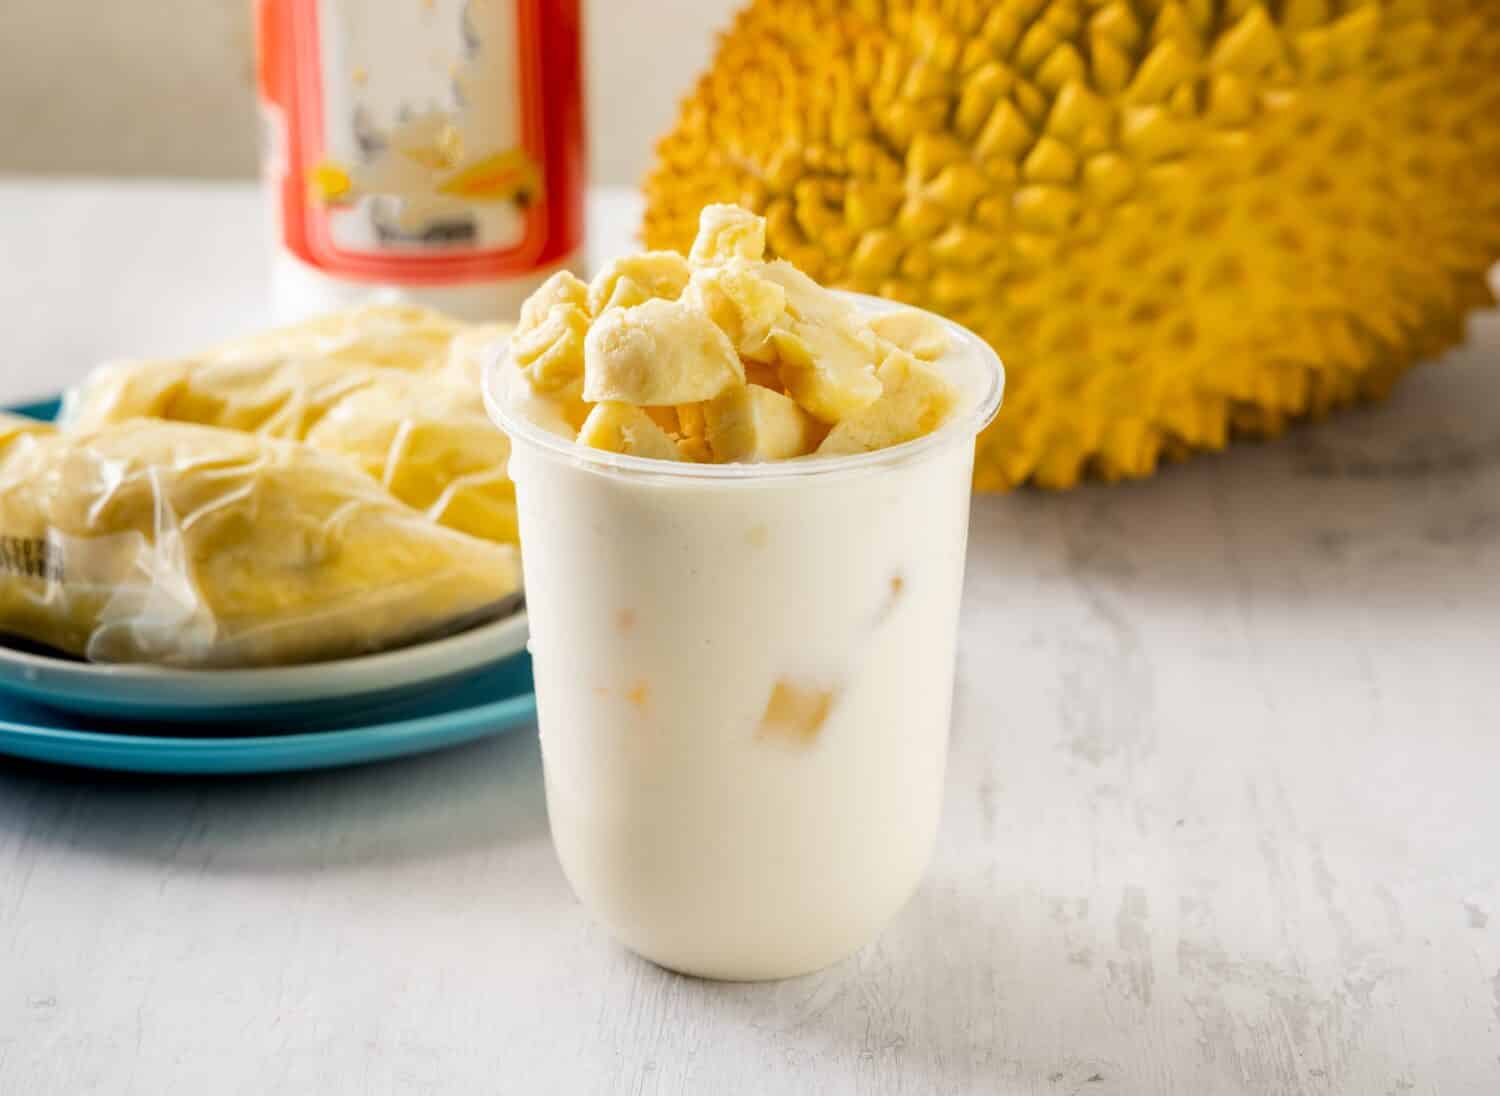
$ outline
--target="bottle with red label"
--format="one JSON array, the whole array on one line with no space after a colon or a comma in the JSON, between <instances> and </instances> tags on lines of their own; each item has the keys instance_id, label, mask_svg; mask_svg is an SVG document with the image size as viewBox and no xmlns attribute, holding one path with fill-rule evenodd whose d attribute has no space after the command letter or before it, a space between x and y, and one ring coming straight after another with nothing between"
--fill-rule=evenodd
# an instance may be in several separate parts
<instances>
[{"instance_id":1,"label":"bottle with red label","mask_svg":"<svg viewBox=\"0 0 1500 1096\"><path fill-rule=\"evenodd\" d=\"M273 312L285 321L374 298L410 300L474 321L513 318L523 300L552 272L582 263L584 182L579 0L258 0L258 81L265 126L264 173L273 217Z\"/></svg>"}]
</instances>

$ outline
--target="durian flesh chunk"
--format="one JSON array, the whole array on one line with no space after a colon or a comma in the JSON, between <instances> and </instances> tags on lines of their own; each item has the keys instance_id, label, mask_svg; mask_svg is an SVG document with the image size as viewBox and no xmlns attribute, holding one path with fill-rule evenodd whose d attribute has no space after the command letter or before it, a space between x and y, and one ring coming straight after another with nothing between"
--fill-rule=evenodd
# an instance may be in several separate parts
<instances>
[{"instance_id":1,"label":"durian flesh chunk","mask_svg":"<svg viewBox=\"0 0 1500 1096\"><path fill-rule=\"evenodd\" d=\"M741 260L734 260L720 265L697 269L684 297L704 312L726 333L740 355L753 361L769 361L774 355L768 339L771 331L786 311L786 294L782 286L761 276L754 266Z\"/></svg>"},{"instance_id":2,"label":"durian flesh chunk","mask_svg":"<svg viewBox=\"0 0 1500 1096\"><path fill-rule=\"evenodd\" d=\"M763 386L779 392L783 391L784 386L777 366L773 363L763 363L748 359L745 361L746 379L748 384Z\"/></svg>"},{"instance_id":3,"label":"durian flesh chunk","mask_svg":"<svg viewBox=\"0 0 1500 1096\"><path fill-rule=\"evenodd\" d=\"M615 261L592 282L585 307L578 304L579 282L548 282L549 304L535 308L534 327L523 321L511 353L531 385L524 402L534 422L537 403L575 407L588 413L580 434L564 429L557 413L546 416L547 427L593 447L641 456L698 462L754 462L790 459L816 452L837 424L852 420L827 451L844 445L849 453L908 439L940 422L954 395L928 366L950 351L947 329L935 318L912 310L871 316L785 260L763 261L768 221L735 206L703 208L691 258L659 251ZM880 371L887 368L896 391L888 392ZM583 331L581 358L577 352L578 331Z\"/></svg>"},{"instance_id":4,"label":"durian flesh chunk","mask_svg":"<svg viewBox=\"0 0 1500 1096\"><path fill-rule=\"evenodd\" d=\"M780 362L780 378L793 399L815 417L827 423L836 423L866 408L880 397L882 388L870 356L846 328L813 324L796 324L793 330L774 330L770 336Z\"/></svg>"},{"instance_id":5,"label":"durian flesh chunk","mask_svg":"<svg viewBox=\"0 0 1500 1096\"><path fill-rule=\"evenodd\" d=\"M583 365L583 340L589 326L588 285L565 269L550 276L522 305L517 326L511 337L509 351L512 361L525 373L533 388L539 393L558 393L581 380Z\"/></svg>"},{"instance_id":6,"label":"durian flesh chunk","mask_svg":"<svg viewBox=\"0 0 1500 1096\"><path fill-rule=\"evenodd\" d=\"M764 257L766 238L765 220L740 207L722 204L710 204L700 211L698 233L690 252L690 260L696 264L712 264L736 259L758 263Z\"/></svg>"},{"instance_id":7,"label":"durian flesh chunk","mask_svg":"<svg viewBox=\"0 0 1500 1096\"><path fill-rule=\"evenodd\" d=\"M786 296L786 320L769 335L780 367L780 377L791 397L816 418L833 424L867 406L880 396L881 387L874 370L879 357L878 341L868 324L853 308L787 262L777 261L763 266L761 274L782 287Z\"/></svg>"},{"instance_id":8,"label":"durian flesh chunk","mask_svg":"<svg viewBox=\"0 0 1500 1096\"><path fill-rule=\"evenodd\" d=\"M886 358L878 373L883 390L879 398L862 410L840 421L830 432L817 451L820 455L845 455L872 451L908 442L938 429L952 413L958 401L958 394L949 381L933 368L905 352L895 351Z\"/></svg>"},{"instance_id":9,"label":"durian flesh chunk","mask_svg":"<svg viewBox=\"0 0 1500 1096\"><path fill-rule=\"evenodd\" d=\"M589 286L569 271L563 270L552 275L522 304L517 333L524 333L542 325L550 312L557 307L571 306L588 311Z\"/></svg>"},{"instance_id":10,"label":"durian flesh chunk","mask_svg":"<svg viewBox=\"0 0 1500 1096\"><path fill-rule=\"evenodd\" d=\"M682 460L677 444L643 408L620 402L600 402L591 412L583 424L578 436L579 443L598 449L651 459L666 460Z\"/></svg>"},{"instance_id":11,"label":"durian flesh chunk","mask_svg":"<svg viewBox=\"0 0 1500 1096\"><path fill-rule=\"evenodd\" d=\"M523 325L512 338L510 346L511 358L527 377L535 391L545 393L562 392L581 378L584 372L586 338L590 330L589 315L574 304L559 304L549 309L534 328Z\"/></svg>"},{"instance_id":12,"label":"durian flesh chunk","mask_svg":"<svg viewBox=\"0 0 1500 1096\"><path fill-rule=\"evenodd\" d=\"M600 271L588 288L588 307L596 317L609 309L634 307L653 299L676 300L689 283L691 269L682 255L673 251L654 251L613 260Z\"/></svg>"},{"instance_id":13,"label":"durian flesh chunk","mask_svg":"<svg viewBox=\"0 0 1500 1096\"><path fill-rule=\"evenodd\" d=\"M787 261L778 259L759 268L761 276L781 286L785 294L787 312L795 321L850 328L855 326L855 311L851 306Z\"/></svg>"},{"instance_id":14,"label":"durian flesh chunk","mask_svg":"<svg viewBox=\"0 0 1500 1096\"><path fill-rule=\"evenodd\" d=\"M874 315L868 322L876 336L922 361L933 362L943 357L950 350L950 341L947 331L941 322L931 314L908 308Z\"/></svg>"},{"instance_id":15,"label":"durian flesh chunk","mask_svg":"<svg viewBox=\"0 0 1500 1096\"><path fill-rule=\"evenodd\" d=\"M678 430L684 437L693 438L700 438L706 435L706 418L703 404L695 403L679 405L676 409Z\"/></svg>"},{"instance_id":16,"label":"durian flesh chunk","mask_svg":"<svg viewBox=\"0 0 1500 1096\"><path fill-rule=\"evenodd\" d=\"M632 308L608 310L594 322L585 339L583 399L592 402L620 402L642 407L695 403L713 398L729 386L744 383L744 368L727 335L702 312L688 302L654 299Z\"/></svg>"},{"instance_id":17,"label":"durian flesh chunk","mask_svg":"<svg viewBox=\"0 0 1500 1096\"><path fill-rule=\"evenodd\" d=\"M753 462L786 459L806 454L814 448L818 437L817 423L794 400L771 389L755 385L745 385L729 389L705 405L706 437L714 458L719 462Z\"/></svg>"}]
</instances>

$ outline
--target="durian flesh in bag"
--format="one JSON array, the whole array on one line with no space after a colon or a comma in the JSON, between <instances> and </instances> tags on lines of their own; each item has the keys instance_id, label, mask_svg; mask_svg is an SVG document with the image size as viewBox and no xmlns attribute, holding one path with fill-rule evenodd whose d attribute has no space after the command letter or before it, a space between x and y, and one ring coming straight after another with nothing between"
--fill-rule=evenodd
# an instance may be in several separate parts
<instances>
[{"instance_id":1,"label":"durian flesh in bag","mask_svg":"<svg viewBox=\"0 0 1500 1096\"><path fill-rule=\"evenodd\" d=\"M407 304L367 304L318 315L301 322L225 341L199 357L208 360L233 361L302 358L312 358L363 366L376 366L429 371L446 360L454 341L473 329L435 310Z\"/></svg>"},{"instance_id":2,"label":"durian flesh in bag","mask_svg":"<svg viewBox=\"0 0 1500 1096\"><path fill-rule=\"evenodd\" d=\"M766 215L768 247L823 283L883 295L945 313L990 340L1007 366L1006 404L978 446L976 482L991 489L1028 481L1064 487L1090 472L1109 478L1147 475L1162 457L1222 447L1231 434L1275 434L1291 419L1384 393L1405 368L1462 338L1465 311L1490 301L1484 274L1500 252L1500 2L1477 0L753 0L721 40L716 59L688 98L647 182L646 244L687 250L704 204L735 201Z\"/></svg>"},{"instance_id":3,"label":"durian flesh in bag","mask_svg":"<svg viewBox=\"0 0 1500 1096\"><path fill-rule=\"evenodd\" d=\"M473 373L479 352L501 334L496 328L464 328L422 310L415 314L426 322L399 327L392 316L366 307L224 346L190 359L112 363L98 369L66 398L62 421L65 431L86 431L140 417L226 427L297 441L349 457L399 499L444 524L476 536L509 543L517 542L514 489L507 473L509 442L487 417Z\"/></svg>"},{"instance_id":4,"label":"durian flesh in bag","mask_svg":"<svg viewBox=\"0 0 1500 1096\"><path fill-rule=\"evenodd\" d=\"M305 445L224 429L140 419L79 433L57 433L30 421L0 416L0 630L96 661L158 663L192 667L264 666L358 655L417 640L479 618L506 605L520 586L516 549L446 529L398 501L346 459Z\"/></svg>"}]
</instances>

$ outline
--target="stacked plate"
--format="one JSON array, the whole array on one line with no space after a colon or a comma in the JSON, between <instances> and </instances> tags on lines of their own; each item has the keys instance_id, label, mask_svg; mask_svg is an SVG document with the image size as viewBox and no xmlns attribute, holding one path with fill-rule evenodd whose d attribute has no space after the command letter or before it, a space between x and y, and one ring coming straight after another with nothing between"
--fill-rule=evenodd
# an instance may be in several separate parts
<instances>
[{"instance_id":1,"label":"stacked plate","mask_svg":"<svg viewBox=\"0 0 1500 1096\"><path fill-rule=\"evenodd\" d=\"M329 767L422 752L476 739L531 721L535 714L524 610L449 638L375 655L311 665L251 670L177 670L157 667L98 665L70 660L18 645L0 644L0 753L40 761L97 768L164 773L241 773ZM56 415L56 402L12 409L46 421Z\"/></svg>"}]
</instances>

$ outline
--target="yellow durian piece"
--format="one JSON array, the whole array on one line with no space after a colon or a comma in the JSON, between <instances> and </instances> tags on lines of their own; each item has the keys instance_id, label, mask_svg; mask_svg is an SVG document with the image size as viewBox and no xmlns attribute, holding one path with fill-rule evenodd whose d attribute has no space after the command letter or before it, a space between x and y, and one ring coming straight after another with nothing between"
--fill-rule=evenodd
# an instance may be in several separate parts
<instances>
[{"instance_id":1,"label":"yellow durian piece","mask_svg":"<svg viewBox=\"0 0 1500 1096\"><path fill-rule=\"evenodd\" d=\"M709 400L731 385L744 382L744 367L727 335L702 311L687 301L670 301L657 298L634 307L607 310L587 331L582 399L591 402L616 402L644 406L666 406Z\"/></svg>"},{"instance_id":2,"label":"yellow durian piece","mask_svg":"<svg viewBox=\"0 0 1500 1096\"><path fill-rule=\"evenodd\" d=\"M767 361L773 353L768 340L770 332L786 312L786 291L780 284L762 276L758 269L742 259L731 259L718 265L695 270L683 298L707 315L728 337L741 357L756 361Z\"/></svg>"},{"instance_id":3,"label":"yellow durian piece","mask_svg":"<svg viewBox=\"0 0 1500 1096\"><path fill-rule=\"evenodd\" d=\"M540 392L561 392L580 384L585 366L585 340L591 325L590 315L575 304L559 304L549 308L534 326L518 325L510 343L510 353L513 361L529 378L532 385Z\"/></svg>"},{"instance_id":4,"label":"yellow durian piece","mask_svg":"<svg viewBox=\"0 0 1500 1096\"><path fill-rule=\"evenodd\" d=\"M656 251L618 258L609 262L591 282L588 291L588 309L596 317L608 309L633 307L653 299L675 300L687 285L691 274L690 267L682 255L672 251Z\"/></svg>"},{"instance_id":5,"label":"yellow durian piece","mask_svg":"<svg viewBox=\"0 0 1500 1096\"><path fill-rule=\"evenodd\" d=\"M1276 433L1293 420L1385 393L1404 369L1461 338L1463 312L1490 300L1484 274L1500 252L1500 6L1489 0L1090 1L1011 0L973 7L900 0L851 7L828 0L752 0L720 41L716 58L686 101L645 185L647 246L689 250L704 206L734 201L766 216L768 256L790 260L825 284L888 296L950 315L991 342L1007 365L1007 400L977 449L976 483L990 489L1028 482L1063 488L1092 473L1109 479L1149 475L1161 457L1220 447L1231 435ZM783 328L794 359L809 340Z\"/></svg>"},{"instance_id":6,"label":"yellow durian piece","mask_svg":"<svg viewBox=\"0 0 1500 1096\"><path fill-rule=\"evenodd\" d=\"M878 337L921 360L930 362L938 360L952 348L947 329L932 314L913 309L900 309L894 311L876 314L868 318L869 327Z\"/></svg>"},{"instance_id":7,"label":"yellow durian piece","mask_svg":"<svg viewBox=\"0 0 1500 1096\"><path fill-rule=\"evenodd\" d=\"M786 294L786 319L769 334L783 385L796 402L824 423L833 423L873 402L881 391L873 370L877 360L875 336L848 303L831 294L802 271L782 260L763 266L759 274L781 286Z\"/></svg>"},{"instance_id":8,"label":"yellow durian piece","mask_svg":"<svg viewBox=\"0 0 1500 1096\"><path fill-rule=\"evenodd\" d=\"M776 329L771 333L771 341L777 352L780 380L794 400L815 417L826 423L835 423L863 409L879 397L881 389L868 353L844 328L812 323L798 323L793 330Z\"/></svg>"},{"instance_id":9,"label":"yellow durian piece","mask_svg":"<svg viewBox=\"0 0 1500 1096\"><path fill-rule=\"evenodd\" d=\"M678 432L686 438L703 438L706 434L706 426L705 405L701 403L681 404L676 407L677 425Z\"/></svg>"},{"instance_id":10,"label":"yellow durian piece","mask_svg":"<svg viewBox=\"0 0 1500 1096\"><path fill-rule=\"evenodd\" d=\"M758 385L744 385L729 389L704 405L706 438L714 458L718 462L752 462L778 460L800 456L811 451L822 434L815 420L792 399L780 393Z\"/></svg>"},{"instance_id":11,"label":"yellow durian piece","mask_svg":"<svg viewBox=\"0 0 1500 1096\"><path fill-rule=\"evenodd\" d=\"M878 371L882 392L876 402L836 424L818 448L819 455L839 455L872 451L907 442L932 432L945 421L957 404L958 395L951 384L936 370L904 352L896 351L889 355Z\"/></svg>"},{"instance_id":12,"label":"yellow durian piece","mask_svg":"<svg viewBox=\"0 0 1500 1096\"><path fill-rule=\"evenodd\" d=\"M693 264L711 264L736 259L748 262L758 262L764 258L766 236L764 220L735 205L717 204L704 207L700 215L699 228L689 256Z\"/></svg>"},{"instance_id":13,"label":"yellow durian piece","mask_svg":"<svg viewBox=\"0 0 1500 1096\"><path fill-rule=\"evenodd\" d=\"M590 286L569 271L563 270L553 274L525 300L521 306L517 333L524 334L542 325L550 313L556 308L570 306L588 313Z\"/></svg>"},{"instance_id":14,"label":"yellow durian piece","mask_svg":"<svg viewBox=\"0 0 1500 1096\"><path fill-rule=\"evenodd\" d=\"M671 436L642 408L619 402L601 402L595 406L581 427L577 439L580 444L603 450L658 460L679 460L683 458Z\"/></svg>"}]
</instances>

